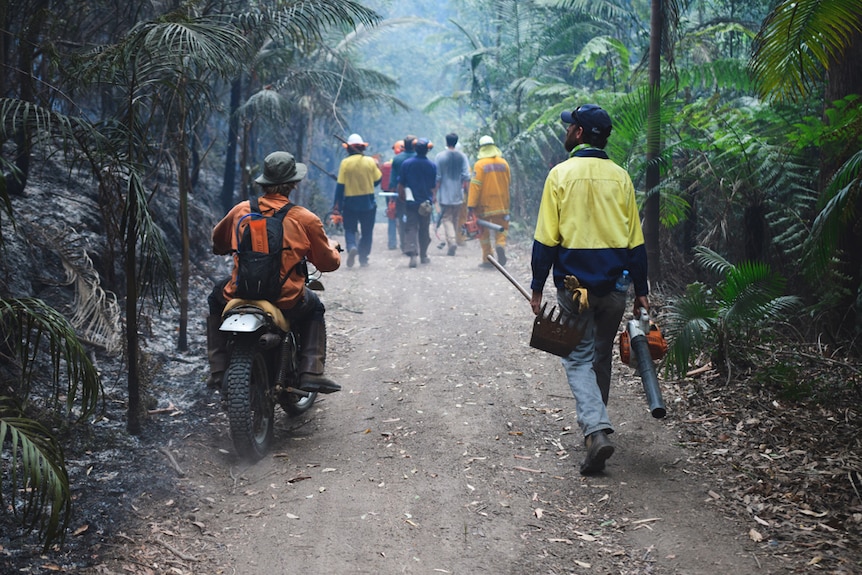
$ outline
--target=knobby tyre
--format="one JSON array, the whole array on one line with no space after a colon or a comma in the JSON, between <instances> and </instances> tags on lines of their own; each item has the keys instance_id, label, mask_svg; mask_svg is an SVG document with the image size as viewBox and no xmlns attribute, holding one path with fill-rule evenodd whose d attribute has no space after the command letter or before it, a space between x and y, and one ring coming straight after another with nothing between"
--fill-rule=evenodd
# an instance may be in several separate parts
<instances>
[{"instance_id":1,"label":"knobby tyre","mask_svg":"<svg viewBox=\"0 0 862 575\"><path fill-rule=\"evenodd\" d=\"M256 461L262 458L269 450L272 442L274 429L274 405L268 391L268 377L266 363L255 342L239 342L234 348L226 375L228 410L231 435L235 450L241 458Z\"/></svg>"}]
</instances>

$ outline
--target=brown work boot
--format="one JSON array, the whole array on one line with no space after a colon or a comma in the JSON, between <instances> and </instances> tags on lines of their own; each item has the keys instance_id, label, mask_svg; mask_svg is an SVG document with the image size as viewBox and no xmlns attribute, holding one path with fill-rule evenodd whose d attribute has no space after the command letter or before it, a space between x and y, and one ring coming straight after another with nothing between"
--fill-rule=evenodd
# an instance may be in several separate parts
<instances>
[{"instance_id":1,"label":"brown work boot","mask_svg":"<svg viewBox=\"0 0 862 575\"><path fill-rule=\"evenodd\" d=\"M498 262L501 266L505 266L507 261L507 260L504 248L500 246L496 246L496 258Z\"/></svg>"},{"instance_id":2,"label":"brown work boot","mask_svg":"<svg viewBox=\"0 0 862 575\"><path fill-rule=\"evenodd\" d=\"M597 473L604 470L606 460L611 457L615 450L614 446L610 441L605 430L601 430L593 433L585 438L585 442L587 454L580 466L580 474L587 475Z\"/></svg>"},{"instance_id":3,"label":"brown work boot","mask_svg":"<svg viewBox=\"0 0 862 575\"><path fill-rule=\"evenodd\" d=\"M207 317L207 350L210 369L210 374L206 382L207 389L214 389L218 390L222 389L224 375L229 363L229 356L227 348L227 338L224 333L220 331L221 317L211 315Z\"/></svg>"},{"instance_id":4,"label":"brown work boot","mask_svg":"<svg viewBox=\"0 0 862 575\"><path fill-rule=\"evenodd\" d=\"M309 392L328 393L336 392L342 390L341 386L322 375L307 373L302 373L300 377L299 389Z\"/></svg>"},{"instance_id":5,"label":"brown work boot","mask_svg":"<svg viewBox=\"0 0 862 575\"><path fill-rule=\"evenodd\" d=\"M301 356L299 362L300 381L299 388L304 391L324 393L332 393L341 390L341 386L323 376L326 356L326 328L325 321L312 319L304 323L300 329Z\"/></svg>"}]
</instances>

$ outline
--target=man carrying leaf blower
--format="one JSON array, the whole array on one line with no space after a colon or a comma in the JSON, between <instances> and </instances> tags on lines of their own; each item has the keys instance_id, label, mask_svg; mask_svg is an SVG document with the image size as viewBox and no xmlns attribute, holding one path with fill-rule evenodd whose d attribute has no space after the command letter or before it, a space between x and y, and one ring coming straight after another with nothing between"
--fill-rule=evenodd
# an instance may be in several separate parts
<instances>
[{"instance_id":1,"label":"man carrying leaf blower","mask_svg":"<svg viewBox=\"0 0 862 575\"><path fill-rule=\"evenodd\" d=\"M552 169L546 178L537 221L532 252L531 308L536 315L541 311L544 284L552 268L558 303L563 313L577 317L584 334L579 344L562 361L576 404L577 419L585 438L586 456L580 466L580 473L586 475L602 471L615 448L608 437L614 431L606 409L610 388L613 343L625 309L628 280L624 279L617 290L618 279L625 275L633 283L635 294L633 314L639 318L641 309L649 311L646 252L632 181L626 171L609 159L604 149L613 126L606 111L597 105L587 104L561 114L562 121L568 125L564 144L571 157Z\"/></svg>"}]
</instances>

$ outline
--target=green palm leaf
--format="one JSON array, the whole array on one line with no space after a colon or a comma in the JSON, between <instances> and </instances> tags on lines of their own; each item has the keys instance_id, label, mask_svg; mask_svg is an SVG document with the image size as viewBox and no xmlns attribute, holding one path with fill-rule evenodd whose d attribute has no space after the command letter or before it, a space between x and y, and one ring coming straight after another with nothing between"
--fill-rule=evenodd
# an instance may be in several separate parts
<instances>
[{"instance_id":1,"label":"green palm leaf","mask_svg":"<svg viewBox=\"0 0 862 575\"><path fill-rule=\"evenodd\" d=\"M62 541L71 516L71 494L62 449L55 439L46 428L34 420L23 417L10 398L0 396L0 447L4 452L0 476L0 506L5 510L10 508L20 516L21 523L28 529L38 528L40 534L44 539L46 548L56 540ZM4 498L3 489L8 489L10 496Z\"/></svg>"},{"instance_id":2,"label":"green palm leaf","mask_svg":"<svg viewBox=\"0 0 862 575\"><path fill-rule=\"evenodd\" d=\"M853 223L858 216L856 209L862 189L862 149L849 158L839 169L829 183L821 198L823 205L814 222L810 235L805 244L806 259L812 263L812 268L815 275L821 275L829 264L837 248L841 232Z\"/></svg>"},{"instance_id":3,"label":"green palm leaf","mask_svg":"<svg viewBox=\"0 0 862 575\"><path fill-rule=\"evenodd\" d=\"M73 327L63 315L40 300L32 298L0 299L0 322L4 327L5 345L15 352L20 367L24 399L28 397L31 384L37 374L38 365L36 358L42 344L46 345L52 367L50 375L53 386L52 401L59 402L61 395L65 395L66 410L70 411L79 404L82 418L90 414L96 409L101 391L101 380L86 351L78 339ZM60 389L62 366L65 366L65 376L67 383L64 389Z\"/></svg>"},{"instance_id":4,"label":"green palm leaf","mask_svg":"<svg viewBox=\"0 0 862 575\"><path fill-rule=\"evenodd\" d=\"M714 343L715 328L718 322L716 311L707 288L704 284L695 283L688 286L684 295L668 307L664 329L670 343L666 360L668 368L673 373L684 374L696 355Z\"/></svg>"},{"instance_id":5,"label":"green palm leaf","mask_svg":"<svg viewBox=\"0 0 862 575\"><path fill-rule=\"evenodd\" d=\"M841 54L848 44L853 33L862 30L862 4L856 0L793 0L779 3L762 25L757 37L750 65L753 74L760 84L760 91L763 96L774 94L779 98L799 99L810 90L812 83L822 76L829 63Z\"/></svg>"}]
</instances>

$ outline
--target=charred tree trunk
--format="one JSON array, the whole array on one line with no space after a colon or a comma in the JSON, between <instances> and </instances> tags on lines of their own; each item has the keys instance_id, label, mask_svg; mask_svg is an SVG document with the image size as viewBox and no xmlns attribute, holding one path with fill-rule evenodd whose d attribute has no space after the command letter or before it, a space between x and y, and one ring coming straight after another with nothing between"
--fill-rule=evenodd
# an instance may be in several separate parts
<instances>
[{"instance_id":1,"label":"charred tree trunk","mask_svg":"<svg viewBox=\"0 0 862 575\"><path fill-rule=\"evenodd\" d=\"M36 103L33 73L33 67L39 44L39 40L44 22L47 15L48 1L42 0L37 2L25 27L18 55L19 98L24 102ZM25 126L19 129L14 136L15 150L13 160L15 171L12 177L7 179L7 193L11 195L22 195L28 180L32 149L32 140L29 128Z\"/></svg>"},{"instance_id":2,"label":"charred tree trunk","mask_svg":"<svg viewBox=\"0 0 862 575\"><path fill-rule=\"evenodd\" d=\"M133 197L134 191L130 185L128 192L128 219L126 227L125 248L126 302L125 308L126 322L126 346L129 372L127 381L128 393L127 418L127 431L133 435L139 435L142 431L142 408L140 384L137 303L138 303L137 278L137 198Z\"/></svg>"},{"instance_id":3,"label":"charred tree trunk","mask_svg":"<svg viewBox=\"0 0 862 575\"><path fill-rule=\"evenodd\" d=\"M237 143L239 135L239 121L236 113L240 105L242 80L238 78L232 82L231 87L229 118L229 128L225 159L224 175L220 199L222 215L226 214L234 205L233 197L235 189L237 162Z\"/></svg>"}]
</instances>

